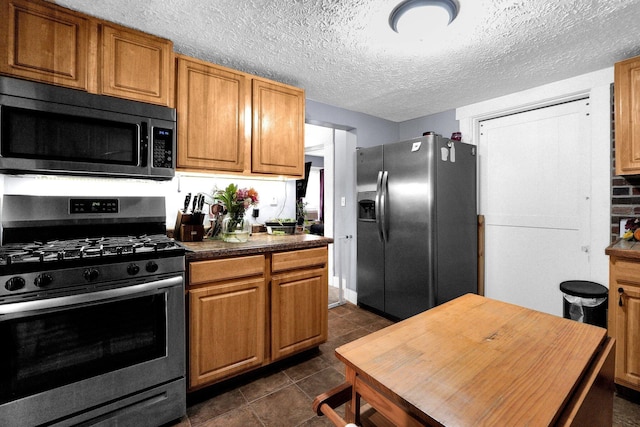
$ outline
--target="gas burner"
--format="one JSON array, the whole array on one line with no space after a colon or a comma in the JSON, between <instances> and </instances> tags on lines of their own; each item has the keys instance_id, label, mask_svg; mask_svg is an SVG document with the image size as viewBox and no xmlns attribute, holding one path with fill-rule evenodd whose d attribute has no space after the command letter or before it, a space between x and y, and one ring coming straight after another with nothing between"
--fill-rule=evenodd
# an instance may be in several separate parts
<instances>
[{"instance_id":1,"label":"gas burner","mask_svg":"<svg viewBox=\"0 0 640 427\"><path fill-rule=\"evenodd\" d=\"M139 260L150 260L155 258L183 257L186 250L183 246L166 235L166 211L163 197L89 197L85 198L52 196L3 195L2 200L0 218L0 275L18 272L83 267L93 264L102 266L112 263L135 263ZM97 208L91 212L77 209L78 204ZM118 209L111 209L114 202Z\"/></svg>"},{"instance_id":2,"label":"gas burner","mask_svg":"<svg viewBox=\"0 0 640 427\"><path fill-rule=\"evenodd\" d=\"M98 244L98 243L102 243L106 240L108 240L104 237L101 237L97 238L85 238L87 239L83 240L91 246L94 246Z\"/></svg>"},{"instance_id":3,"label":"gas burner","mask_svg":"<svg viewBox=\"0 0 640 427\"><path fill-rule=\"evenodd\" d=\"M147 254L156 255L160 252L181 251L185 249L172 239L162 234L157 235L123 236L88 238L65 240L55 240L47 242L14 243L0 247L0 266L18 264L59 262L69 260L77 260L113 257L124 258Z\"/></svg>"}]
</instances>

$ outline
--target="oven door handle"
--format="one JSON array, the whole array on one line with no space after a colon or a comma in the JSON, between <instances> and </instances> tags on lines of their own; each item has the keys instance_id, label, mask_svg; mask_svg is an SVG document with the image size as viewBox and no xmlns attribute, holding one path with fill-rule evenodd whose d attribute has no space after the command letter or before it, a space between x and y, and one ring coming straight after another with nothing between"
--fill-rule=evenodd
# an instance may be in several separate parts
<instances>
[{"instance_id":1,"label":"oven door handle","mask_svg":"<svg viewBox=\"0 0 640 427\"><path fill-rule=\"evenodd\" d=\"M99 302L106 300L115 299L150 291L154 291L174 286L183 284L183 276L176 276L169 278L160 280L136 285L106 290L46 299L38 300L26 301L0 305L0 316L13 314L55 309L82 304L87 304Z\"/></svg>"}]
</instances>

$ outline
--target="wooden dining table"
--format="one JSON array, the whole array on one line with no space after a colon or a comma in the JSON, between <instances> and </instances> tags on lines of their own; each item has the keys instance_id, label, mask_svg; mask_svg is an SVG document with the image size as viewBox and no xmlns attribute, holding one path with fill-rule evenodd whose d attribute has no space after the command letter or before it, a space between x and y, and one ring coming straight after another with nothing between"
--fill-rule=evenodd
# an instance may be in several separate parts
<instances>
[{"instance_id":1,"label":"wooden dining table","mask_svg":"<svg viewBox=\"0 0 640 427\"><path fill-rule=\"evenodd\" d=\"M612 423L613 394L614 340L608 337L605 329L476 295L468 294L340 347L335 352L338 359L344 363L346 382L332 393L317 397L315 405L319 414L340 403L336 398L339 392L347 401L344 422L360 424L361 403L362 399L393 426L530 426L575 425L606 426Z\"/></svg>"}]
</instances>

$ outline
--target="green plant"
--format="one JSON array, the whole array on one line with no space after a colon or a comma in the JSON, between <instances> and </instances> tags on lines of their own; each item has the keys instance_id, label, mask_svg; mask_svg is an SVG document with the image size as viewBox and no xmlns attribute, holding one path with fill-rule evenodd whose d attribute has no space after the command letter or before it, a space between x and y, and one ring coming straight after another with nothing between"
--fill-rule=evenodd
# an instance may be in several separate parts
<instances>
[{"instance_id":1,"label":"green plant","mask_svg":"<svg viewBox=\"0 0 640 427\"><path fill-rule=\"evenodd\" d=\"M306 207L308 204L307 202L303 202L302 199L299 199L296 205L296 213L297 221L300 226L303 222L307 215Z\"/></svg>"},{"instance_id":2,"label":"green plant","mask_svg":"<svg viewBox=\"0 0 640 427\"><path fill-rule=\"evenodd\" d=\"M230 219L230 228L235 229L238 224L244 219L245 212L249 207L257 205L259 201L259 197L257 191L253 188L245 188L239 189L236 184L231 183L223 190L214 191L213 198L225 207L225 213L229 215Z\"/></svg>"}]
</instances>

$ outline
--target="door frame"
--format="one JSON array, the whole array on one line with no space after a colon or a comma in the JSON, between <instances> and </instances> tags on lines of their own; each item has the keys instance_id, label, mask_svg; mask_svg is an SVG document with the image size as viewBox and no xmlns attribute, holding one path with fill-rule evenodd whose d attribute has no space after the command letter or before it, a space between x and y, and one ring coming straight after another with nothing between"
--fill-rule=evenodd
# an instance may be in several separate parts
<instances>
[{"instance_id":1,"label":"door frame","mask_svg":"<svg viewBox=\"0 0 640 427\"><path fill-rule=\"evenodd\" d=\"M313 120L306 120L305 124L324 127L333 130L331 144L325 144L325 210L324 214L325 222L325 236L333 238L335 242L329 248L329 283L337 283L340 293L339 302L329 305L330 308L344 304L347 300L355 305L357 300L356 281L356 247L355 243L356 229L355 205L356 195L355 173L356 157L355 149L357 139L354 128ZM340 198L344 198L344 204L340 203ZM338 186L337 182L343 183Z\"/></svg>"},{"instance_id":2,"label":"door frame","mask_svg":"<svg viewBox=\"0 0 640 427\"><path fill-rule=\"evenodd\" d=\"M480 138L480 122L486 120L587 97L591 106L590 116L591 124L591 206L591 235L590 239L591 257L591 280L608 286L608 258L604 252L605 248L610 244L611 178L611 86L613 82L613 67L605 69L505 96L462 107L456 109L456 118L459 122L464 142L477 145ZM478 206L482 195L478 193Z\"/></svg>"},{"instance_id":3,"label":"door frame","mask_svg":"<svg viewBox=\"0 0 640 427\"><path fill-rule=\"evenodd\" d=\"M589 249L591 212L590 109L588 97L577 100L482 121L478 150L479 165L482 172L479 179L481 196L480 213L484 215L485 237L484 255L489 262L485 269L485 296L556 315L562 316L562 294L558 286L564 280L591 280L591 266Z\"/></svg>"}]
</instances>

